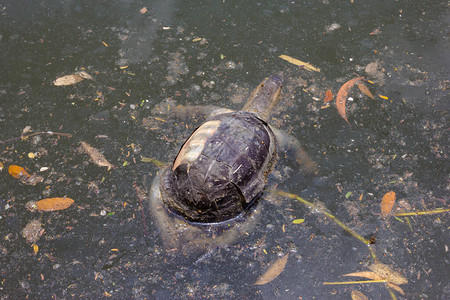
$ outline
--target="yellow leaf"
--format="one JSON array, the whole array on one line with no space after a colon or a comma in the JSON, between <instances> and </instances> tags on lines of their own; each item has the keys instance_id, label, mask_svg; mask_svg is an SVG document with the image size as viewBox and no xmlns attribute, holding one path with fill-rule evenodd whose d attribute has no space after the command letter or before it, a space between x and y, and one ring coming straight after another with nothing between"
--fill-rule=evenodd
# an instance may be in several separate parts
<instances>
[{"instance_id":1,"label":"yellow leaf","mask_svg":"<svg viewBox=\"0 0 450 300\"><path fill-rule=\"evenodd\" d=\"M296 219L291 222L294 224L300 224L304 222L306 220L302 219Z\"/></svg>"},{"instance_id":2,"label":"yellow leaf","mask_svg":"<svg viewBox=\"0 0 450 300\"><path fill-rule=\"evenodd\" d=\"M304 67L306 70L320 72L320 69L315 67L307 62L302 61L292 57L285 55L280 55L279 58L283 59L291 63L300 67Z\"/></svg>"},{"instance_id":3,"label":"yellow leaf","mask_svg":"<svg viewBox=\"0 0 450 300\"><path fill-rule=\"evenodd\" d=\"M62 198L49 198L38 201L35 203L36 207L37 210L42 211L49 211L62 210L67 208L71 206L74 202L72 199L65 197Z\"/></svg>"},{"instance_id":4,"label":"yellow leaf","mask_svg":"<svg viewBox=\"0 0 450 300\"><path fill-rule=\"evenodd\" d=\"M391 212L391 211L395 203L396 197L396 195L394 191L390 191L384 195L381 202L381 212L384 218L385 217Z\"/></svg>"},{"instance_id":5,"label":"yellow leaf","mask_svg":"<svg viewBox=\"0 0 450 300\"><path fill-rule=\"evenodd\" d=\"M32 245L34 253L37 254L39 250L39 249L38 245L34 244Z\"/></svg>"},{"instance_id":6,"label":"yellow leaf","mask_svg":"<svg viewBox=\"0 0 450 300\"><path fill-rule=\"evenodd\" d=\"M270 282L274 279L281 274L284 269L288 259L289 254L286 254L286 255L276 260L263 275L258 278L254 285L263 285Z\"/></svg>"},{"instance_id":7,"label":"yellow leaf","mask_svg":"<svg viewBox=\"0 0 450 300\"><path fill-rule=\"evenodd\" d=\"M385 100L388 100L388 97L387 96L379 95L378 94L379 97Z\"/></svg>"}]
</instances>

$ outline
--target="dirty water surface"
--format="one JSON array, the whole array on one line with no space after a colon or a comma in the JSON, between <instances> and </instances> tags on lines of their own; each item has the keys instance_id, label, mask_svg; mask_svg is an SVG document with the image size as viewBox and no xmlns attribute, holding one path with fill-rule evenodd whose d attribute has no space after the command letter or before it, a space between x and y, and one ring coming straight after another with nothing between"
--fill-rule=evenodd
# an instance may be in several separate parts
<instances>
[{"instance_id":1,"label":"dirty water surface","mask_svg":"<svg viewBox=\"0 0 450 300\"><path fill-rule=\"evenodd\" d=\"M448 32L449 10L446 1L366 1L131 1L53 1L3 1L0 10L0 211L0 299L199 299L348 299L359 292L371 299L449 299L450 292L448 189L449 185L448 140ZM234 242L202 251L182 254L165 247L148 206L149 188L162 163L172 163L182 143L205 118L185 118L168 113L168 107L179 105L214 105L239 110L253 89L270 74L284 77L281 102L272 113L270 124L295 136L318 166L316 175L304 175L288 153L281 153L266 190L257 203L262 215L253 229ZM372 92L374 100L355 84L344 98L347 123L336 110L338 91L346 82L356 78ZM40 199L59 198L59 210L43 211ZM306 62L297 65L279 56L284 55ZM379 282L346 284L340 282L372 280ZM327 90L331 91L334 99L324 104ZM276 191L299 195L303 202ZM420 215L399 215L406 212L424 212ZM341 276L364 271L364 276Z\"/></svg>"}]
</instances>

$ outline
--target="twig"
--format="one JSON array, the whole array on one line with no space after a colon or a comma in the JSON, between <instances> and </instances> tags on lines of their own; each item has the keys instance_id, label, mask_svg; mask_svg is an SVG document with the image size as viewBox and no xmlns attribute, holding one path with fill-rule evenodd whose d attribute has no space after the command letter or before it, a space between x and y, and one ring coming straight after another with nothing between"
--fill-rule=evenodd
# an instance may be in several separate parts
<instances>
[{"instance_id":1,"label":"twig","mask_svg":"<svg viewBox=\"0 0 450 300\"><path fill-rule=\"evenodd\" d=\"M450 209L434 209L436 210L424 211L411 212L397 213L393 215L399 217L408 216L425 215L432 214L448 212L450 212Z\"/></svg>"},{"instance_id":2,"label":"twig","mask_svg":"<svg viewBox=\"0 0 450 300\"><path fill-rule=\"evenodd\" d=\"M277 190L276 192L278 195L288 197L292 199L295 199L306 205L310 210L316 210L323 214L324 215L330 218L338 225L354 237L368 246L371 255L374 260L374 261L378 261L376 255L371 246L371 242L360 235L358 234L339 220L333 215L325 210L321 209L312 203L302 198L297 195Z\"/></svg>"},{"instance_id":3,"label":"twig","mask_svg":"<svg viewBox=\"0 0 450 300\"><path fill-rule=\"evenodd\" d=\"M30 137L39 135L44 134L53 135L64 136L70 138L72 137L72 134L66 133L61 133L49 131L40 131L42 132L38 132L31 134L27 135L9 139L8 140L0 141L0 145L1 144L12 142L18 140L24 140Z\"/></svg>"}]
</instances>

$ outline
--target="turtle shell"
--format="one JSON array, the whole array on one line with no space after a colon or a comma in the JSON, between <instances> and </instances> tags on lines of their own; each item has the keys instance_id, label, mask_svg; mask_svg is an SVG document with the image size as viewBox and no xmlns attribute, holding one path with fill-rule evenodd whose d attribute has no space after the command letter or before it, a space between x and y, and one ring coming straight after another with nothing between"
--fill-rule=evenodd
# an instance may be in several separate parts
<instances>
[{"instance_id":1,"label":"turtle shell","mask_svg":"<svg viewBox=\"0 0 450 300\"><path fill-rule=\"evenodd\" d=\"M232 112L217 115L209 119L194 131L181 148L171 168L167 168L163 173L160 188L163 200L168 207L174 212L193 222L208 223L220 222L234 218L246 210L263 189L267 181L268 174L272 171L276 161L276 140L274 134L266 122L249 112Z\"/></svg>"}]
</instances>

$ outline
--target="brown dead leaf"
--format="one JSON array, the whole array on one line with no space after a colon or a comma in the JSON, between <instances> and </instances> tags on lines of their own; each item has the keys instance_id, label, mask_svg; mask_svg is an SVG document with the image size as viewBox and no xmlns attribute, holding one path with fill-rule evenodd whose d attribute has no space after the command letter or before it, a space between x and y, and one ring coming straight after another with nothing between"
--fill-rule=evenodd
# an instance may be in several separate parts
<instances>
[{"instance_id":1,"label":"brown dead leaf","mask_svg":"<svg viewBox=\"0 0 450 300\"><path fill-rule=\"evenodd\" d=\"M408 280L397 272L387 265L380 263L375 263L371 265L370 264L369 269L384 279L388 280L389 283L392 283L396 285L399 285L408 283Z\"/></svg>"},{"instance_id":2,"label":"brown dead leaf","mask_svg":"<svg viewBox=\"0 0 450 300\"><path fill-rule=\"evenodd\" d=\"M395 203L396 197L396 195L394 191L388 191L383 197L381 203L381 212L383 217L386 217L391 211Z\"/></svg>"},{"instance_id":3,"label":"brown dead leaf","mask_svg":"<svg viewBox=\"0 0 450 300\"><path fill-rule=\"evenodd\" d=\"M284 269L288 259L289 253L284 256L276 260L263 275L258 278L254 285L263 285L270 282L274 279L281 274Z\"/></svg>"},{"instance_id":4,"label":"brown dead leaf","mask_svg":"<svg viewBox=\"0 0 450 300\"><path fill-rule=\"evenodd\" d=\"M332 90L327 90L325 95L324 102L325 103L329 102L333 99L333 95L331 91Z\"/></svg>"},{"instance_id":5,"label":"brown dead leaf","mask_svg":"<svg viewBox=\"0 0 450 300\"><path fill-rule=\"evenodd\" d=\"M61 197L56 197L58 198L48 198L38 201L35 203L36 207L37 210L42 211L51 211L62 210L67 208L71 206L74 202L75 201L71 199L66 197L59 198Z\"/></svg>"},{"instance_id":6,"label":"brown dead leaf","mask_svg":"<svg viewBox=\"0 0 450 300\"><path fill-rule=\"evenodd\" d=\"M377 274L373 272L368 271L364 271L362 272L356 272L343 275L341 276L345 276L360 277L367 278L373 280L380 280L384 279Z\"/></svg>"},{"instance_id":7,"label":"brown dead leaf","mask_svg":"<svg viewBox=\"0 0 450 300\"><path fill-rule=\"evenodd\" d=\"M342 118L351 126L347 118L346 113L346 99L347 101L349 91L353 88L354 85L360 82L363 78L364 77L356 77L346 82L339 90L336 97L336 106L339 113Z\"/></svg>"},{"instance_id":8,"label":"brown dead leaf","mask_svg":"<svg viewBox=\"0 0 450 300\"><path fill-rule=\"evenodd\" d=\"M90 156L91 160L96 164L99 166L106 167L107 167L109 171L110 169L114 168L114 165L113 165L107 161L103 154L102 154L95 148L91 146L87 143L83 141L80 142L80 143L82 147L81 150Z\"/></svg>"},{"instance_id":9,"label":"brown dead leaf","mask_svg":"<svg viewBox=\"0 0 450 300\"><path fill-rule=\"evenodd\" d=\"M87 72L81 71L74 74L63 76L58 78L53 82L55 86L62 86L73 85L84 80L84 79L88 79L93 80L92 76L90 76Z\"/></svg>"},{"instance_id":10,"label":"brown dead leaf","mask_svg":"<svg viewBox=\"0 0 450 300\"><path fill-rule=\"evenodd\" d=\"M374 99L374 96L373 95L367 87L363 82L361 82L357 84L359 89L360 89L361 92L372 99Z\"/></svg>"},{"instance_id":11,"label":"brown dead leaf","mask_svg":"<svg viewBox=\"0 0 450 300\"><path fill-rule=\"evenodd\" d=\"M368 300L368 297L363 294L363 293L359 291L353 290L351 293L352 300Z\"/></svg>"},{"instance_id":12,"label":"brown dead leaf","mask_svg":"<svg viewBox=\"0 0 450 300\"><path fill-rule=\"evenodd\" d=\"M31 175L23 168L19 166L15 165L10 165L8 169L9 174L13 177L19 180L24 184L29 185L33 185L33 186L43 181L43 177L35 174Z\"/></svg>"}]
</instances>

